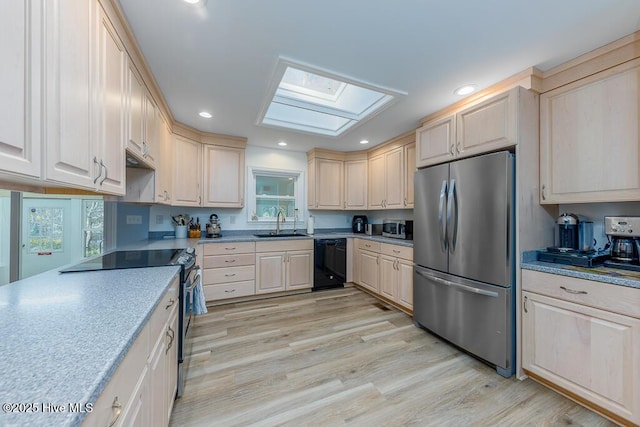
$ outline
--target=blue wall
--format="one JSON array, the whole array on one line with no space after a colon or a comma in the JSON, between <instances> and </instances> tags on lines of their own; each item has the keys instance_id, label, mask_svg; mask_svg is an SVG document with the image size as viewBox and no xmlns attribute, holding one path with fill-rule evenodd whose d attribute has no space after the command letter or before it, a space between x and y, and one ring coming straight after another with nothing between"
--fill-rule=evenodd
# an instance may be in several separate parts
<instances>
[{"instance_id":1,"label":"blue wall","mask_svg":"<svg viewBox=\"0 0 640 427\"><path fill-rule=\"evenodd\" d=\"M116 224L117 228L116 237L116 246L119 247L140 241L148 239L149 231L149 217L150 207L144 205L121 203L117 203L117 214ZM127 224L127 216L132 216L141 216L141 224Z\"/></svg>"}]
</instances>

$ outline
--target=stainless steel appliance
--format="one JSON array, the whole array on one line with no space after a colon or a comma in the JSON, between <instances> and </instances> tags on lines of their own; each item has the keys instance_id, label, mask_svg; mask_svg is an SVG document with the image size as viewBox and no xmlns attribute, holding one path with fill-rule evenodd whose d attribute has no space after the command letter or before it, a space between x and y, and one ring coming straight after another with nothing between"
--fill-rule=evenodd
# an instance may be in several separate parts
<instances>
[{"instance_id":1,"label":"stainless steel appliance","mask_svg":"<svg viewBox=\"0 0 640 427\"><path fill-rule=\"evenodd\" d=\"M343 287L346 280L346 238L339 238L335 239L314 239L314 276L313 291L339 287Z\"/></svg>"},{"instance_id":2,"label":"stainless steel appliance","mask_svg":"<svg viewBox=\"0 0 640 427\"><path fill-rule=\"evenodd\" d=\"M180 333L178 343L178 377L177 398L182 394L186 377L184 360L187 354L186 348L189 329L193 316L193 289L197 285L199 278L196 273L199 268L196 264L196 257L194 248L184 249L132 250L111 252L98 257L87 260L59 271L62 273L81 272L103 270L138 268L174 265L180 265L180 280L179 297L180 309L178 319Z\"/></svg>"},{"instance_id":3,"label":"stainless steel appliance","mask_svg":"<svg viewBox=\"0 0 640 427\"><path fill-rule=\"evenodd\" d=\"M564 252L578 251L579 252L589 252L594 250L593 231L593 222L579 218L578 215L570 213L563 213L556 219L557 229L557 246L548 249L549 251Z\"/></svg>"},{"instance_id":4,"label":"stainless steel appliance","mask_svg":"<svg viewBox=\"0 0 640 427\"><path fill-rule=\"evenodd\" d=\"M605 217L605 232L611 239L611 259L604 262L607 266L637 271L640 271L640 217Z\"/></svg>"},{"instance_id":5,"label":"stainless steel appliance","mask_svg":"<svg viewBox=\"0 0 640 427\"><path fill-rule=\"evenodd\" d=\"M210 216L209 223L206 224L206 233L208 238L216 238L221 237L221 229L219 221L217 214L211 214Z\"/></svg>"},{"instance_id":6,"label":"stainless steel appliance","mask_svg":"<svg viewBox=\"0 0 640 427\"><path fill-rule=\"evenodd\" d=\"M365 229L367 224L368 224L368 220L366 215L354 215L352 221L352 229L353 233L365 233Z\"/></svg>"},{"instance_id":7,"label":"stainless steel appliance","mask_svg":"<svg viewBox=\"0 0 640 427\"><path fill-rule=\"evenodd\" d=\"M382 229L382 236L393 238L404 239L409 240L413 240L413 220L383 220Z\"/></svg>"},{"instance_id":8,"label":"stainless steel appliance","mask_svg":"<svg viewBox=\"0 0 640 427\"><path fill-rule=\"evenodd\" d=\"M433 166L415 172L414 243L414 320L416 324L444 338L457 346L496 367L498 373L506 377L511 376L515 369L515 318L514 191L514 155L504 151Z\"/></svg>"}]
</instances>

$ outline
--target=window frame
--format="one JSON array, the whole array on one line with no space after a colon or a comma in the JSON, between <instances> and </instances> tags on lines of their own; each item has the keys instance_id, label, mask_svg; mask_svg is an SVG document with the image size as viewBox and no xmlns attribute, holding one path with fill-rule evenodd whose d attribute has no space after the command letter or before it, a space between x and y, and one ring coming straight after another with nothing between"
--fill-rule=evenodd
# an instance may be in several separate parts
<instances>
[{"instance_id":1,"label":"window frame","mask_svg":"<svg viewBox=\"0 0 640 427\"><path fill-rule=\"evenodd\" d=\"M304 216L303 208L306 206L304 198L305 194L304 190L304 172L299 170L276 169L253 166L248 166L247 211L247 222L251 224L270 223L276 223L276 217L262 217L256 213L258 196L256 193L256 176L267 176L283 178L294 178L294 208L297 212L296 221L302 223ZM287 221L294 221L294 216L285 217Z\"/></svg>"}]
</instances>

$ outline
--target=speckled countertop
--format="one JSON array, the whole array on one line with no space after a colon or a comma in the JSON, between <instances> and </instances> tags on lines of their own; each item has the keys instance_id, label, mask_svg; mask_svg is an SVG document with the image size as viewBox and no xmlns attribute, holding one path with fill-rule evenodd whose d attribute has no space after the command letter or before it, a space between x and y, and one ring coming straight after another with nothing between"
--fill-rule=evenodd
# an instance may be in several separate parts
<instances>
[{"instance_id":1,"label":"speckled countertop","mask_svg":"<svg viewBox=\"0 0 640 427\"><path fill-rule=\"evenodd\" d=\"M69 412L69 403L94 403L146 323L170 283L180 270L177 266L60 274L57 269L0 287L0 403L37 403L38 412L25 413L0 411L0 425L5 426L73 426L80 425L86 414L78 412ZM43 412L43 404L64 405L66 411L59 413Z\"/></svg>"},{"instance_id":2,"label":"speckled countertop","mask_svg":"<svg viewBox=\"0 0 640 427\"><path fill-rule=\"evenodd\" d=\"M527 251L522 254L521 264L521 268L531 270L554 274L601 282L611 284L636 288L640 289L640 273L632 272L625 270L606 267L581 267L537 261L537 251Z\"/></svg>"}]
</instances>

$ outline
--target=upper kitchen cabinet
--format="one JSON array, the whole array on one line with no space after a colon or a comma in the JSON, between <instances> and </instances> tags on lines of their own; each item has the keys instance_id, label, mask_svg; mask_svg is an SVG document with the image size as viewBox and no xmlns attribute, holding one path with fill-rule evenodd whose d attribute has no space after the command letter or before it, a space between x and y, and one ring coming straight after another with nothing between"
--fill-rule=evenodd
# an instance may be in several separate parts
<instances>
[{"instance_id":1,"label":"upper kitchen cabinet","mask_svg":"<svg viewBox=\"0 0 640 427\"><path fill-rule=\"evenodd\" d=\"M377 147L369 152L368 169L368 209L400 209L411 208L410 201L413 197L412 193L407 193L407 185L413 186L413 175L408 179L406 160L407 154L415 159L415 151L410 147L415 141L415 133L412 131L395 138L382 146ZM414 170L416 166L412 166L410 170Z\"/></svg>"},{"instance_id":2,"label":"upper kitchen cabinet","mask_svg":"<svg viewBox=\"0 0 640 427\"><path fill-rule=\"evenodd\" d=\"M314 149L307 153L308 161L308 190L307 195L308 199L307 203L309 209L340 210L344 209L343 188L344 184L343 179L344 166L343 157L343 153L334 153L323 150Z\"/></svg>"},{"instance_id":3,"label":"upper kitchen cabinet","mask_svg":"<svg viewBox=\"0 0 640 427\"><path fill-rule=\"evenodd\" d=\"M126 53L121 42L103 10L97 2L75 0L52 4L45 8L44 25L46 31L44 46L44 92L45 96L44 145L46 149L45 178L51 181L96 191L120 195L124 193L125 170L124 165L124 116Z\"/></svg>"},{"instance_id":4,"label":"upper kitchen cabinet","mask_svg":"<svg viewBox=\"0 0 640 427\"><path fill-rule=\"evenodd\" d=\"M367 181L368 165L366 153L347 153L344 163L344 210L363 210L367 209L367 192L368 185Z\"/></svg>"},{"instance_id":5,"label":"upper kitchen cabinet","mask_svg":"<svg viewBox=\"0 0 640 427\"><path fill-rule=\"evenodd\" d=\"M497 150L515 145L517 141L517 124L518 102L519 93L524 88L517 87L449 115L425 122L423 126L416 131L417 146L416 161L416 167L422 167Z\"/></svg>"},{"instance_id":6,"label":"upper kitchen cabinet","mask_svg":"<svg viewBox=\"0 0 640 427\"><path fill-rule=\"evenodd\" d=\"M540 203L577 203L635 201L640 200L640 152L639 148L640 110L638 102L640 95L640 58L630 61L542 94L540 100Z\"/></svg>"},{"instance_id":7,"label":"upper kitchen cabinet","mask_svg":"<svg viewBox=\"0 0 640 427\"><path fill-rule=\"evenodd\" d=\"M0 39L0 54L5 61L0 74L0 118L0 171L25 176L39 178L41 174L40 108L39 93L40 70L39 49L41 23L39 22L42 2L27 0L26 1L4 2L0 16L0 25L3 35Z\"/></svg>"},{"instance_id":8,"label":"upper kitchen cabinet","mask_svg":"<svg viewBox=\"0 0 640 427\"><path fill-rule=\"evenodd\" d=\"M244 196L245 186L244 182L245 170L245 150L246 140L242 138L222 137L208 137L203 140L203 181L202 207L217 207L240 208L244 206Z\"/></svg>"},{"instance_id":9,"label":"upper kitchen cabinet","mask_svg":"<svg viewBox=\"0 0 640 427\"><path fill-rule=\"evenodd\" d=\"M410 208L414 208L414 177L416 169L416 145L415 142L404 146L404 153L405 171L404 180L405 178L404 187L404 207Z\"/></svg>"},{"instance_id":10,"label":"upper kitchen cabinet","mask_svg":"<svg viewBox=\"0 0 640 427\"><path fill-rule=\"evenodd\" d=\"M156 201L162 204L172 204L174 161L174 143L172 134L168 124L164 119L162 115L158 114L158 119L156 122L157 127L156 132L159 148L159 155L156 162L155 179L156 189Z\"/></svg>"},{"instance_id":11,"label":"upper kitchen cabinet","mask_svg":"<svg viewBox=\"0 0 640 427\"><path fill-rule=\"evenodd\" d=\"M201 161L203 148L201 143L192 140L175 134L173 142L173 154L172 158L173 166L173 197L172 204L178 206L200 206L201 202L201 193L202 171Z\"/></svg>"},{"instance_id":12,"label":"upper kitchen cabinet","mask_svg":"<svg viewBox=\"0 0 640 427\"><path fill-rule=\"evenodd\" d=\"M145 106L144 95L146 90L143 81L133 63L130 63L127 70L127 107L128 115L127 138L127 149L137 157L144 158L145 149L144 140L144 130Z\"/></svg>"}]
</instances>

